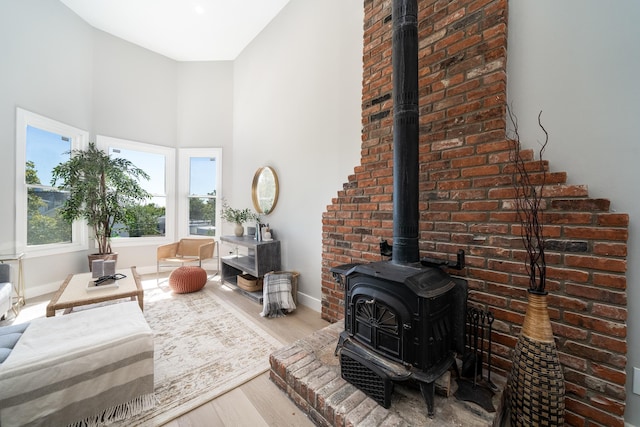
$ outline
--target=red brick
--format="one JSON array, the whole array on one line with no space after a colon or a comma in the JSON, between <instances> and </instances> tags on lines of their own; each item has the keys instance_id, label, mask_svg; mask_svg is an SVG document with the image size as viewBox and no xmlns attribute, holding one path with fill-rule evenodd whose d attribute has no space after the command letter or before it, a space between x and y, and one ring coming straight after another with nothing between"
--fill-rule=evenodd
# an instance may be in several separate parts
<instances>
[{"instance_id":1,"label":"red brick","mask_svg":"<svg viewBox=\"0 0 640 427\"><path fill-rule=\"evenodd\" d=\"M579 267L614 272L626 272L626 260L614 259L591 256L568 255L568 253L565 257L565 262L568 267Z\"/></svg>"},{"instance_id":2,"label":"red brick","mask_svg":"<svg viewBox=\"0 0 640 427\"><path fill-rule=\"evenodd\" d=\"M622 307L607 305L599 303L593 303L591 310L591 314L595 315L610 318L615 320L619 320L624 321L627 319L627 309Z\"/></svg>"}]
</instances>

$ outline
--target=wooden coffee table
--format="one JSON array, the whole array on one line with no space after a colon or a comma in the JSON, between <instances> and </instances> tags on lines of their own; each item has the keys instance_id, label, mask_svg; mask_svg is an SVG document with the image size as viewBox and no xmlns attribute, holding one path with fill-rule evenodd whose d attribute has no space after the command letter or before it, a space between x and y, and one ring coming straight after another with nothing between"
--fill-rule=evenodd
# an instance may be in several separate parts
<instances>
[{"instance_id":1,"label":"wooden coffee table","mask_svg":"<svg viewBox=\"0 0 640 427\"><path fill-rule=\"evenodd\" d=\"M108 287L101 289L94 289L88 290L87 285L93 281L91 273L73 274L67 277L46 308L46 316L49 317L55 316L57 310L65 309L65 313L71 312L72 308L87 305L130 297L133 301L137 300L142 311L143 309L143 290L141 285L140 278L136 271L136 267L129 269L115 271L127 277L117 281L119 287Z\"/></svg>"}]
</instances>

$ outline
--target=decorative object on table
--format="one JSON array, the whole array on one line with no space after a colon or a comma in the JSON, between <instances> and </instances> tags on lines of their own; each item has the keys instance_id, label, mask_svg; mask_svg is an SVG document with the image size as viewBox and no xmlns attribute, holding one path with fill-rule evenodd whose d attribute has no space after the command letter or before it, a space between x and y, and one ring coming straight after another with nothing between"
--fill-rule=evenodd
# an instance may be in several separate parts
<instances>
[{"instance_id":1,"label":"decorative object on table","mask_svg":"<svg viewBox=\"0 0 640 427\"><path fill-rule=\"evenodd\" d=\"M234 234L238 237L244 236L244 228L243 224L247 222L259 220L259 215L252 211L248 208L242 209L237 209L230 207L227 201L223 199L223 204L221 214L222 219L230 223L234 223L235 225Z\"/></svg>"},{"instance_id":2,"label":"decorative object on table","mask_svg":"<svg viewBox=\"0 0 640 427\"><path fill-rule=\"evenodd\" d=\"M548 142L548 134L541 122L541 111L538 117L538 124L545 136L545 140L541 144L537 169L533 169L523 158L520 151L520 141L516 118L507 105L507 112L513 128L513 138L508 139L512 145L512 158L514 165L515 198L517 213L521 226L521 233L526 252L525 266L529 277L528 303L521 333L516 344L509 383L510 409L510 420L513 427L538 425L551 426L564 426L565 386L563 373L555 343L547 306L545 244L543 229L543 191L546 180L546 164L543 160L543 154ZM531 171L538 171L534 178Z\"/></svg>"},{"instance_id":3,"label":"decorative object on table","mask_svg":"<svg viewBox=\"0 0 640 427\"><path fill-rule=\"evenodd\" d=\"M95 259L91 261L91 266L92 278L98 278L104 275L104 260L102 259Z\"/></svg>"},{"instance_id":4,"label":"decorative object on table","mask_svg":"<svg viewBox=\"0 0 640 427\"><path fill-rule=\"evenodd\" d=\"M111 276L115 274L116 268L116 261L112 260L105 260L103 264L103 275L107 276Z\"/></svg>"},{"instance_id":5,"label":"decorative object on table","mask_svg":"<svg viewBox=\"0 0 640 427\"><path fill-rule=\"evenodd\" d=\"M269 224L265 224L267 225L263 228L262 239L264 241L270 241L272 240L272 236Z\"/></svg>"},{"instance_id":6,"label":"decorative object on table","mask_svg":"<svg viewBox=\"0 0 640 427\"><path fill-rule=\"evenodd\" d=\"M171 272L169 279L169 285L176 294L196 292L202 289L205 285L208 279L206 271L203 268L195 266L182 266Z\"/></svg>"},{"instance_id":7,"label":"decorative object on table","mask_svg":"<svg viewBox=\"0 0 640 427\"><path fill-rule=\"evenodd\" d=\"M149 175L128 160L109 156L106 152L96 147L95 143L90 143L86 150L72 150L70 159L53 167L51 184L69 193L69 197L60 209L59 214L68 224L83 218L92 229L98 246L98 256L112 255L111 238L114 232L114 225L126 223L128 213L151 197L149 193L140 186L140 179L149 180ZM92 267L91 257L88 266Z\"/></svg>"},{"instance_id":8,"label":"decorative object on table","mask_svg":"<svg viewBox=\"0 0 640 427\"><path fill-rule=\"evenodd\" d=\"M290 272L284 271L267 273L264 277L263 288L263 310L260 316L267 317L282 317L296 309L296 304L292 294L297 292L297 281L300 273L294 271Z\"/></svg>"},{"instance_id":9,"label":"decorative object on table","mask_svg":"<svg viewBox=\"0 0 640 427\"><path fill-rule=\"evenodd\" d=\"M258 221L256 224L255 231L256 229L255 236L255 240L259 242L263 241L262 240L262 230L263 224L260 224Z\"/></svg>"},{"instance_id":10,"label":"decorative object on table","mask_svg":"<svg viewBox=\"0 0 640 427\"><path fill-rule=\"evenodd\" d=\"M89 281L87 286L87 290L94 290L101 289L99 290L114 288L118 288L119 286L118 280L128 277L122 273L113 274L105 275L99 277L95 280Z\"/></svg>"},{"instance_id":11,"label":"decorative object on table","mask_svg":"<svg viewBox=\"0 0 640 427\"><path fill-rule=\"evenodd\" d=\"M466 343L460 376L457 380L458 388L454 395L461 401L470 401L476 403L488 412L496 412L493 403L493 397L498 388L491 382L492 362L491 354L493 314L489 311L485 311L470 306L467 310L466 335ZM486 380L483 374L483 365L486 355L487 373Z\"/></svg>"}]
</instances>

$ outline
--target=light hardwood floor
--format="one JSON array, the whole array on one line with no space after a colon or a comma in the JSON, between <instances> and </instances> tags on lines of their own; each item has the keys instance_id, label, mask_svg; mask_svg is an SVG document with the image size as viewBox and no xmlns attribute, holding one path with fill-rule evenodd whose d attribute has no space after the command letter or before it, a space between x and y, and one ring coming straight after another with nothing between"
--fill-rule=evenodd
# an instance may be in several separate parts
<instances>
[{"instance_id":1,"label":"light hardwood floor","mask_svg":"<svg viewBox=\"0 0 640 427\"><path fill-rule=\"evenodd\" d=\"M307 417L269 378L269 373L267 372L166 424L167 427L240 427L281 426L302 427L315 425ZM285 344L293 342L329 325L329 323L321 319L319 313L304 306L300 306L293 312L282 318L264 318L260 316L261 306L248 298L220 284L218 275L206 285L215 289L217 295L244 312L254 320L257 325ZM41 313L43 317L46 305L53 294L28 300L19 317ZM143 274L143 278L156 276ZM0 326L8 322L0 322Z\"/></svg>"}]
</instances>

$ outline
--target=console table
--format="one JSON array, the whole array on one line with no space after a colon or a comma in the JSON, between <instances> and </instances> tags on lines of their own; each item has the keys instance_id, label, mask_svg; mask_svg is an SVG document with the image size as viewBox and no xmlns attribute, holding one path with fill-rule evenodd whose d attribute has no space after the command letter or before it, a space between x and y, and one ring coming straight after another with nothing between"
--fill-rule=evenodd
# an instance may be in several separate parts
<instances>
[{"instance_id":1,"label":"console table","mask_svg":"<svg viewBox=\"0 0 640 427\"><path fill-rule=\"evenodd\" d=\"M236 290L246 295L262 304L262 291L249 292L242 289L237 286L237 276L243 273L247 273L259 278L271 271L275 271L280 270L281 263L280 246L280 241L275 240L269 241L257 241L251 236L244 236L240 237L232 236L220 236L221 241L237 247L242 247L247 249L247 255L242 255L237 253L227 256L221 257L221 275L222 281L231 285Z\"/></svg>"},{"instance_id":2,"label":"console table","mask_svg":"<svg viewBox=\"0 0 640 427\"><path fill-rule=\"evenodd\" d=\"M13 254L0 254L0 263L11 262L17 262L18 270L18 274L17 281L13 282L13 294L16 294L12 298L12 308L14 315L18 315L22 306L26 304L23 264L24 253L15 253Z\"/></svg>"}]
</instances>

